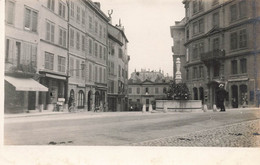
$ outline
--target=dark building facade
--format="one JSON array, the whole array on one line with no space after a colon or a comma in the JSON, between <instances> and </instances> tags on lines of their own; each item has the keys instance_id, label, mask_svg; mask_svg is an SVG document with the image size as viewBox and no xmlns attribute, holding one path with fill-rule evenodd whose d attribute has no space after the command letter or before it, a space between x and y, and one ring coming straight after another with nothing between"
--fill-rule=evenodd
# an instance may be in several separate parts
<instances>
[{"instance_id":1,"label":"dark building facade","mask_svg":"<svg viewBox=\"0 0 260 165\"><path fill-rule=\"evenodd\" d=\"M260 48L259 43L260 39L259 34L260 25L259 22L260 10L259 12L260 5L257 0L213 0L209 1L203 0L184 0L186 15L183 21L185 21L184 28L185 32L184 36L185 40L184 46L186 59L184 66L186 73L186 82L194 100L200 100L210 108L217 102L216 92L220 83L225 84L225 87L228 92L228 97L226 104L229 108L248 107L253 107L258 106L258 96L260 81L259 67L260 57L259 52Z\"/></svg>"}]
</instances>

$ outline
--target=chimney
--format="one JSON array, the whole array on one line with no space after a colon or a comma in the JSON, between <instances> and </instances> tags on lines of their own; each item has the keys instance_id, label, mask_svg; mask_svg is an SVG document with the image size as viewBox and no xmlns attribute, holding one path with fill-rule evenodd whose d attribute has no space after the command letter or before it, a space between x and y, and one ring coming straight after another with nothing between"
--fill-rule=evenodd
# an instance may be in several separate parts
<instances>
[{"instance_id":1,"label":"chimney","mask_svg":"<svg viewBox=\"0 0 260 165\"><path fill-rule=\"evenodd\" d=\"M96 6L97 7L100 9L101 5L100 2L94 2L94 3Z\"/></svg>"}]
</instances>

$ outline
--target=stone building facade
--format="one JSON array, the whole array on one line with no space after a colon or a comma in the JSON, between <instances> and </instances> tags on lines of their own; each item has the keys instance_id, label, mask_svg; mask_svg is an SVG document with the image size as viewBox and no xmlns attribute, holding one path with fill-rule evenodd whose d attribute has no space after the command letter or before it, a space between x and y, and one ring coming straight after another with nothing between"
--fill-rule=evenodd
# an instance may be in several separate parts
<instances>
[{"instance_id":1,"label":"stone building facade","mask_svg":"<svg viewBox=\"0 0 260 165\"><path fill-rule=\"evenodd\" d=\"M21 112L27 112L34 109L38 108L38 100L40 91L47 93L48 89L39 83L39 55L40 51L39 47L41 26L39 24L38 19L40 16L41 7L40 3L30 3L27 1L15 1L7 0L5 3L5 13L6 11L5 20L5 113L14 112L12 113Z\"/></svg>"},{"instance_id":2,"label":"stone building facade","mask_svg":"<svg viewBox=\"0 0 260 165\"><path fill-rule=\"evenodd\" d=\"M69 52L69 63L68 70L70 78L69 79L69 87L68 85L69 96L74 95L74 96L78 109L84 109L90 111L95 109L93 108L99 108L105 110L104 104L106 104L107 92L107 28L109 19L100 9L100 3L94 3L90 1L80 0L69 0L69 19L68 23L69 29L69 44L68 48Z\"/></svg>"},{"instance_id":3,"label":"stone building facade","mask_svg":"<svg viewBox=\"0 0 260 165\"><path fill-rule=\"evenodd\" d=\"M186 77L186 82L194 100L201 99L204 104L211 108L217 103L216 91L220 83L224 83L225 87L228 92L228 98L225 105L230 108L247 107L253 107L259 104L259 91L260 79L259 67L260 57L259 52L260 48L258 44L260 40L259 33L260 26L258 18L260 14L260 3L256 0L184 0L185 10L186 15L184 19L185 41L184 45L186 59L185 63ZM179 36L172 36L174 38Z\"/></svg>"},{"instance_id":4,"label":"stone building facade","mask_svg":"<svg viewBox=\"0 0 260 165\"><path fill-rule=\"evenodd\" d=\"M109 23L110 19L101 11L100 3L89 0L40 0L34 3L28 1L16 0L5 0L5 27L6 31L5 36L5 101L5 108L6 112L24 112L30 110L55 110L56 104L59 100L63 100L65 105L67 104L70 96L73 95L76 107L86 111L92 111L97 108L102 111L107 111L108 69L108 26L114 27ZM120 66L124 67L124 73L128 68L128 62L124 61ZM124 40L123 50L126 50L126 44ZM126 84L124 79L122 84Z\"/></svg>"},{"instance_id":5,"label":"stone building facade","mask_svg":"<svg viewBox=\"0 0 260 165\"><path fill-rule=\"evenodd\" d=\"M127 91L128 87L128 63L130 59L130 56L128 56L127 49L127 45L128 41L125 35L124 31L124 27L123 27L120 22L118 26L114 26L111 24L108 25L108 80L108 111L126 111L127 109L128 101L127 95L128 95Z\"/></svg>"},{"instance_id":6,"label":"stone building facade","mask_svg":"<svg viewBox=\"0 0 260 165\"><path fill-rule=\"evenodd\" d=\"M42 110L50 110L54 109L58 98L66 98L67 92L66 88L68 75L67 74L67 68L68 56L67 52L68 48L67 45L68 23L67 25L68 17L67 13L68 8L66 0L55 1L55 0L43 0L39 1L40 5L40 19L38 20L40 31L38 32L40 40L39 45L38 66L40 77L39 82L45 86L49 89L48 92L39 92L39 100L38 104L42 106L38 107Z\"/></svg>"},{"instance_id":7,"label":"stone building facade","mask_svg":"<svg viewBox=\"0 0 260 165\"><path fill-rule=\"evenodd\" d=\"M172 80L172 78L164 75L161 71L152 71L143 69L139 72L135 71L136 72L131 73L131 77L128 81L128 95L129 107L139 105L146 105L147 112L150 104L155 105L155 100L160 99L166 99L167 97L167 92L169 88L170 83ZM136 109L139 110L141 109Z\"/></svg>"}]
</instances>

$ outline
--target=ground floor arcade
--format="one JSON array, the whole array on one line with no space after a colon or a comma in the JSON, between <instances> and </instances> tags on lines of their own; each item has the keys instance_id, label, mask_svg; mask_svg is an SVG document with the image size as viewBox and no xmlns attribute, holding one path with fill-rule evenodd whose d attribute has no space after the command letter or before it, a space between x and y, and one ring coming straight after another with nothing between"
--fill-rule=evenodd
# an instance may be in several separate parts
<instances>
[{"instance_id":1,"label":"ground floor arcade","mask_svg":"<svg viewBox=\"0 0 260 165\"><path fill-rule=\"evenodd\" d=\"M207 105L208 108L211 109L213 108L213 105L217 105L217 98L218 100L217 94L216 94L219 88L219 83L224 83L225 85L225 89L227 92L227 97L225 101L225 103L226 107L231 108L232 108L254 107L259 105L260 95L256 94L259 92L255 88L254 80L252 80L248 78L243 78L245 79L231 79L224 82L218 81L213 81L204 85L202 82L198 82L188 83L189 90L191 95L191 99L196 100L202 100L202 104Z\"/></svg>"}]
</instances>

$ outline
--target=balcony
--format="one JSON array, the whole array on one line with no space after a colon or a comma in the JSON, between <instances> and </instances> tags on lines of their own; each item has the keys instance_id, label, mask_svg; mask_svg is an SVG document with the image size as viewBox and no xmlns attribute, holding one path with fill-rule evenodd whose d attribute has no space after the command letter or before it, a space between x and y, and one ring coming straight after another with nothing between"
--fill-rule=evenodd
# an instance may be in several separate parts
<instances>
[{"instance_id":1,"label":"balcony","mask_svg":"<svg viewBox=\"0 0 260 165\"><path fill-rule=\"evenodd\" d=\"M225 50L222 50L218 49L216 50L215 50L204 53L201 54L201 61L206 62L213 61L217 61L225 57Z\"/></svg>"}]
</instances>

